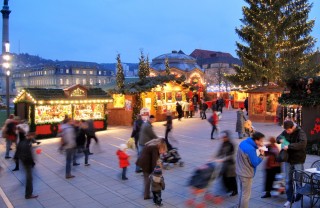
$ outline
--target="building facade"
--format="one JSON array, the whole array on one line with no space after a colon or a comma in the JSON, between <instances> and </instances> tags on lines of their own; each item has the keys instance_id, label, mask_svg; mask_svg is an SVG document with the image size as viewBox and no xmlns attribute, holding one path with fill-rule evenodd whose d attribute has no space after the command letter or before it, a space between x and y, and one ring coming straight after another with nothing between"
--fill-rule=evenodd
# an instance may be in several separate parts
<instances>
[{"instance_id":1,"label":"building facade","mask_svg":"<svg viewBox=\"0 0 320 208\"><path fill-rule=\"evenodd\" d=\"M233 57L231 54L222 52L212 51L206 50L196 49L189 55L196 59L197 63L200 67L204 69L205 75L205 79L208 87L208 91L228 91L230 84L224 76L224 74L232 74L236 73L233 66L237 65L241 66L241 61L238 59Z\"/></svg>"},{"instance_id":2,"label":"building facade","mask_svg":"<svg viewBox=\"0 0 320 208\"><path fill-rule=\"evenodd\" d=\"M16 91L20 91L24 88L42 88L59 89L66 88L73 85L80 84L87 87L102 87L106 85L115 79L114 73L107 69L100 69L97 67L71 66L43 66L41 67L31 67L21 68L13 72L12 77L15 87Z\"/></svg>"}]
</instances>

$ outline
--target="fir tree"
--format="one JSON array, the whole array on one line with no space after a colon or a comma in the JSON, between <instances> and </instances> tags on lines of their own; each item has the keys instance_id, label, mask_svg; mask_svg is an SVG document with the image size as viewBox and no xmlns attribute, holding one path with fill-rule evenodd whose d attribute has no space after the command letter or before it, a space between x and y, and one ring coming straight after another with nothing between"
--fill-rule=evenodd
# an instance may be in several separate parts
<instances>
[{"instance_id":1,"label":"fir tree","mask_svg":"<svg viewBox=\"0 0 320 208\"><path fill-rule=\"evenodd\" d=\"M170 70L169 61L167 57L165 60L165 71L167 75L170 75L171 71Z\"/></svg>"},{"instance_id":2,"label":"fir tree","mask_svg":"<svg viewBox=\"0 0 320 208\"><path fill-rule=\"evenodd\" d=\"M242 62L243 66L234 77L238 77L240 81L245 79L247 83L256 84L264 84L270 82L282 83L288 78L288 74L293 75L292 71L299 72L298 74L304 74L301 72L306 71L305 66L311 54L310 51L314 44L314 39L309 35L314 24L314 20L308 22L307 17L312 5L308 4L308 0L279 0L275 1L265 0L245 0L249 6L243 7L243 13L242 26L235 31L246 45L237 42L237 53ZM241 77L249 74L250 77ZM231 78L232 74L227 77Z\"/></svg>"},{"instance_id":3,"label":"fir tree","mask_svg":"<svg viewBox=\"0 0 320 208\"><path fill-rule=\"evenodd\" d=\"M150 65L148 55L145 61L145 71L146 77L150 75Z\"/></svg>"},{"instance_id":4,"label":"fir tree","mask_svg":"<svg viewBox=\"0 0 320 208\"><path fill-rule=\"evenodd\" d=\"M146 65L145 60L145 58L143 52L144 51L141 51L141 55L139 59L139 62L138 75L141 80L145 79L147 76L145 68L146 68L145 63Z\"/></svg>"},{"instance_id":5,"label":"fir tree","mask_svg":"<svg viewBox=\"0 0 320 208\"><path fill-rule=\"evenodd\" d=\"M123 90L124 86L124 82L125 78L123 68L120 57L120 54L118 54L116 59L117 61L117 69L116 78L117 86L120 91Z\"/></svg>"}]
</instances>

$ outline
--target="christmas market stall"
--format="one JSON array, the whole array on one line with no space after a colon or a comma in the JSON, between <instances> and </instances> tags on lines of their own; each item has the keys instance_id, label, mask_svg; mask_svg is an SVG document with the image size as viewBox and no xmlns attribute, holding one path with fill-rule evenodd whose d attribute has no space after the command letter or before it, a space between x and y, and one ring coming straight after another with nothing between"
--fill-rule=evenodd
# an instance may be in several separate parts
<instances>
[{"instance_id":1,"label":"christmas market stall","mask_svg":"<svg viewBox=\"0 0 320 208\"><path fill-rule=\"evenodd\" d=\"M251 121L262 122L274 122L276 119L276 115L278 104L278 99L280 96L283 90L283 88L276 85L270 85L266 86L258 87L257 88L246 91L249 95L248 100L248 104L249 118Z\"/></svg>"},{"instance_id":2,"label":"christmas market stall","mask_svg":"<svg viewBox=\"0 0 320 208\"><path fill-rule=\"evenodd\" d=\"M114 102L108 106L109 111L110 125L131 125L138 114L143 114L143 116L153 115L156 117L156 121L165 121L167 112L169 111L175 114L176 108L176 102L184 103L187 99L187 94L189 91L189 85L184 84L185 77L183 76L178 78L173 75L166 75L162 76L160 75L155 77L146 77L145 79L125 84L124 88L120 91L114 84L114 88L108 90L113 96Z\"/></svg>"},{"instance_id":3,"label":"christmas market stall","mask_svg":"<svg viewBox=\"0 0 320 208\"><path fill-rule=\"evenodd\" d=\"M46 138L56 136L59 130L60 124L66 115L75 120L93 120L95 129L98 130L105 130L107 126L107 103L112 102L112 98L108 96L106 92L99 88L86 88L80 85L75 85L65 89L55 89L33 88L25 88L18 94L14 100L15 108L15 115L19 116L22 119L28 120L31 132L36 132L37 138Z\"/></svg>"},{"instance_id":4,"label":"christmas market stall","mask_svg":"<svg viewBox=\"0 0 320 208\"><path fill-rule=\"evenodd\" d=\"M320 77L316 77L312 78L303 78L292 80L287 83L288 88L284 90L284 92L280 98L279 97L279 102L282 106L281 116L283 120L291 120L298 124L306 132L308 140L307 148L308 154L313 154L320 155Z\"/></svg>"}]
</instances>

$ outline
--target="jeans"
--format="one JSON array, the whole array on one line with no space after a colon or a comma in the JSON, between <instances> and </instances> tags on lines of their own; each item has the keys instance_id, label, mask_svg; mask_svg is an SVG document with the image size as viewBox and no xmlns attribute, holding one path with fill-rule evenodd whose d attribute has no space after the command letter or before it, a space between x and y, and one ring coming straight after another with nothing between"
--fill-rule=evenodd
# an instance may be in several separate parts
<instances>
[{"instance_id":1,"label":"jeans","mask_svg":"<svg viewBox=\"0 0 320 208\"><path fill-rule=\"evenodd\" d=\"M125 179L126 177L127 167L123 167L125 168L122 168L122 179Z\"/></svg>"},{"instance_id":2,"label":"jeans","mask_svg":"<svg viewBox=\"0 0 320 208\"><path fill-rule=\"evenodd\" d=\"M161 197L161 191L152 191L153 195L153 202L157 205L161 205L162 200Z\"/></svg>"},{"instance_id":3,"label":"jeans","mask_svg":"<svg viewBox=\"0 0 320 208\"><path fill-rule=\"evenodd\" d=\"M217 125L212 125L211 138L213 138L213 135L215 131L216 131L218 135L218 130L216 126Z\"/></svg>"},{"instance_id":4,"label":"jeans","mask_svg":"<svg viewBox=\"0 0 320 208\"><path fill-rule=\"evenodd\" d=\"M293 191L293 180L292 182L293 172L295 170L303 170L304 168L303 164L292 164L285 162L284 164L284 168L286 183L286 189L287 201L291 201L290 202L294 200ZM297 195L296 198L302 197L301 196L301 195Z\"/></svg>"},{"instance_id":5,"label":"jeans","mask_svg":"<svg viewBox=\"0 0 320 208\"><path fill-rule=\"evenodd\" d=\"M32 169L32 165L23 163L25 169L26 177L26 182L25 197L28 197L32 196L33 190L33 184Z\"/></svg>"},{"instance_id":6,"label":"jeans","mask_svg":"<svg viewBox=\"0 0 320 208\"><path fill-rule=\"evenodd\" d=\"M145 145L142 145L138 144L138 156L139 158L143 150L144 146ZM142 169L140 167L136 165L136 171L140 171Z\"/></svg>"},{"instance_id":7,"label":"jeans","mask_svg":"<svg viewBox=\"0 0 320 208\"><path fill-rule=\"evenodd\" d=\"M6 150L5 157L9 157L9 153L12 143L12 141L8 139L6 139Z\"/></svg>"},{"instance_id":8,"label":"jeans","mask_svg":"<svg viewBox=\"0 0 320 208\"><path fill-rule=\"evenodd\" d=\"M71 174L71 163L73 159L75 150L74 148L68 148L70 149L66 149L66 176L70 176Z\"/></svg>"},{"instance_id":9,"label":"jeans","mask_svg":"<svg viewBox=\"0 0 320 208\"><path fill-rule=\"evenodd\" d=\"M249 206L249 201L251 194L251 190L252 182L253 178L249 178L240 176L237 176L237 180L238 192L238 208L248 208Z\"/></svg>"}]
</instances>

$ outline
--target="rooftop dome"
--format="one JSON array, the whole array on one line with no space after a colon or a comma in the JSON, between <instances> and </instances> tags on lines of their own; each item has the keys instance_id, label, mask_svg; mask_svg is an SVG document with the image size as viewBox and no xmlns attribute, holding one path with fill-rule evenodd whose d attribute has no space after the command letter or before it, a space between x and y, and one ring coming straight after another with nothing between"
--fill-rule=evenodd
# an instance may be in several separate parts
<instances>
[{"instance_id":1,"label":"rooftop dome","mask_svg":"<svg viewBox=\"0 0 320 208\"><path fill-rule=\"evenodd\" d=\"M199 65L197 64L196 59L192 57L187 55L182 51L180 50L179 52L175 51L172 51L172 53L169 53L161 55L153 59L152 60L152 64L151 62L150 67L156 70L165 70L165 60L168 59L170 68L176 68L181 70L188 71L192 70L196 68L201 69Z\"/></svg>"}]
</instances>

